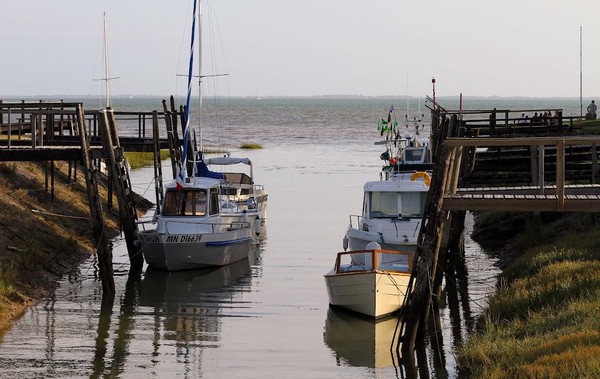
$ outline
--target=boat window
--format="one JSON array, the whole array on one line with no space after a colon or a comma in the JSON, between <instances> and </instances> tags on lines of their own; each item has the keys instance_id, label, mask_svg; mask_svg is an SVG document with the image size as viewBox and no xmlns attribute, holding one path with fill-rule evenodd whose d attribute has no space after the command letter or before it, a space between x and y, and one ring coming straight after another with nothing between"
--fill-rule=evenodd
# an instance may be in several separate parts
<instances>
[{"instance_id":1,"label":"boat window","mask_svg":"<svg viewBox=\"0 0 600 379\"><path fill-rule=\"evenodd\" d=\"M372 252L362 251L364 252L348 253L341 254L340 257L338 272L350 272L372 270Z\"/></svg>"},{"instance_id":2,"label":"boat window","mask_svg":"<svg viewBox=\"0 0 600 379\"><path fill-rule=\"evenodd\" d=\"M172 191L168 191L165 195L163 210L163 215L168 216L204 216L206 213L206 190L174 190Z\"/></svg>"},{"instance_id":3,"label":"boat window","mask_svg":"<svg viewBox=\"0 0 600 379\"><path fill-rule=\"evenodd\" d=\"M214 214L218 214L219 210L219 197L218 192L216 188L211 188L210 191L210 197L211 195L210 202L210 210L209 214L213 215Z\"/></svg>"},{"instance_id":4,"label":"boat window","mask_svg":"<svg viewBox=\"0 0 600 379\"><path fill-rule=\"evenodd\" d=\"M421 147L423 148L406 148L404 151L404 163L423 163L425 154L425 147Z\"/></svg>"},{"instance_id":5,"label":"boat window","mask_svg":"<svg viewBox=\"0 0 600 379\"><path fill-rule=\"evenodd\" d=\"M234 196L238 193L237 192L236 188L230 187L222 187L221 190L224 195L230 196Z\"/></svg>"},{"instance_id":6,"label":"boat window","mask_svg":"<svg viewBox=\"0 0 600 379\"><path fill-rule=\"evenodd\" d=\"M403 217L422 217L424 211L427 192L405 192L401 194L401 213Z\"/></svg>"},{"instance_id":7,"label":"boat window","mask_svg":"<svg viewBox=\"0 0 600 379\"><path fill-rule=\"evenodd\" d=\"M411 267L409 260L411 258L410 254L397 254L381 252L377 254L377 261L378 269L386 271L395 271L399 272L410 273Z\"/></svg>"},{"instance_id":8,"label":"boat window","mask_svg":"<svg viewBox=\"0 0 600 379\"><path fill-rule=\"evenodd\" d=\"M370 192L370 207L369 218L387 218L398 217L400 213L399 210L399 205L397 193L393 192Z\"/></svg>"}]
</instances>

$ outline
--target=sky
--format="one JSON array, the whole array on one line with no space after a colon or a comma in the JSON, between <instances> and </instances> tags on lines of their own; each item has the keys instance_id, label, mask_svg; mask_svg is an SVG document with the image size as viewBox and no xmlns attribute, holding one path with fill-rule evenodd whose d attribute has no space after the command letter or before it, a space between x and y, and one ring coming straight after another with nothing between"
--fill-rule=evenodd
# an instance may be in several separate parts
<instances>
[{"instance_id":1,"label":"sky","mask_svg":"<svg viewBox=\"0 0 600 379\"><path fill-rule=\"evenodd\" d=\"M432 94L432 77L436 79L436 96L483 96L580 97L580 82L583 97L594 97L600 93L600 0L425 0L421 1L397 0L202 0L203 75L218 75L204 78L205 90L223 96L310 96L333 95L394 96L423 96ZM0 5L0 32L2 36L0 66L0 97L25 96L97 96L103 91L103 43L103 12L107 17L109 77L119 77L109 82L111 95L164 96L185 94L193 0L51 0L3 1Z\"/></svg>"}]
</instances>

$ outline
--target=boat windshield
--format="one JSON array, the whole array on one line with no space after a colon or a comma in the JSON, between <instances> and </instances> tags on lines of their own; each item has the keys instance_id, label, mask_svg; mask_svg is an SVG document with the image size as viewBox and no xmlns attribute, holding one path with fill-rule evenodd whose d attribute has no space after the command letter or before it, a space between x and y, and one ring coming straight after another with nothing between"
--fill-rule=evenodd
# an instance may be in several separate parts
<instances>
[{"instance_id":1,"label":"boat windshield","mask_svg":"<svg viewBox=\"0 0 600 379\"><path fill-rule=\"evenodd\" d=\"M424 210L427 192L369 192L367 195L369 199L370 208L367 214L369 218L383 218L416 217L422 217Z\"/></svg>"},{"instance_id":2,"label":"boat windshield","mask_svg":"<svg viewBox=\"0 0 600 379\"><path fill-rule=\"evenodd\" d=\"M375 263L375 269L385 271L408 273L412 272L412 253L386 250L376 250L377 256L374 262L373 251L365 250L338 253L338 260L336 263L336 271L339 273L345 273L363 271L372 271Z\"/></svg>"},{"instance_id":3,"label":"boat windshield","mask_svg":"<svg viewBox=\"0 0 600 379\"><path fill-rule=\"evenodd\" d=\"M424 147L412 147L410 148L405 148L404 153L404 163L411 163L415 164L424 163L426 148Z\"/></svg>"},{"instance_id":4,"label":"boat windshield","mask_svg":"<svg viewBox=\"0 0 600 379\"><path fill-rule=\"evenodd\" d=\"M176 190L166 191L162 215L169 216L206 216L207 196L206 190L202 189L186 189L182 190Z\"/></svg>"}]
</instances>

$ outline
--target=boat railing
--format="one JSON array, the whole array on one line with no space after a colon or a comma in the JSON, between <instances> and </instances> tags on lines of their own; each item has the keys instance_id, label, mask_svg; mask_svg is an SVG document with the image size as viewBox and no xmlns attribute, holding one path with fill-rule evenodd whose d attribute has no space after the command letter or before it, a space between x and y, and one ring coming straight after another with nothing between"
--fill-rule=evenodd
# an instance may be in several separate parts
<instances>
[{"instance_id":1,"label":"boat railing","mask_svg":"<svg viewBox=\"0 0 600 379\"><path fill-rule=\"evenodd\" d=\"M339 252L336 258L335 269L336 274L345 274L361 272L382 271L404 273L410 274L412 270L412 253L393 250L353 250L355 251Z\"/></svg>"}]
</instances>

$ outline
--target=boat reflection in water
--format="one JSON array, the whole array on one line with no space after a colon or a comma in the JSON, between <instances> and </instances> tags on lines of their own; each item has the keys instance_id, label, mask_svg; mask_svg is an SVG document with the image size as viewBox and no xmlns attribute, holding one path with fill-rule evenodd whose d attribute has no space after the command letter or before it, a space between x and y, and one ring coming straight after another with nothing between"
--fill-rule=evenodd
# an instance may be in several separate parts
<instances>
[{"instance_id":1,"label":"boat reflection in water","mask_svg":"<svg viewBox=\"0 0 600 379\"><path fill-rule=\"evenodd\" d=\"M251 285L252 278L250 261L245 259L229 265L217 268L171 272L148 268L142 281L139 300L141 307L152 307L144 312L154 316L154 344L156 357L174 355L188 364L199 365L203 348L218 347L221 336L222 317L252 317L244 313L246 308L243 304L242 296Z\"/></svg>"},{"instance_id":2,"label":"boat reflection in water","mask_svg":"<svg viewBox=\"0 0 600 379\"><path fill-rule=\"evenodd\" d=\"M379 320L370 319L347 313L341 310L329 308L324 330L324 342L335 352L337 364L358 367L378 368L395 367L398 362L397 356L391 350L392 341L397 321L396 316Z\"/></svg>"}]
</instances>

